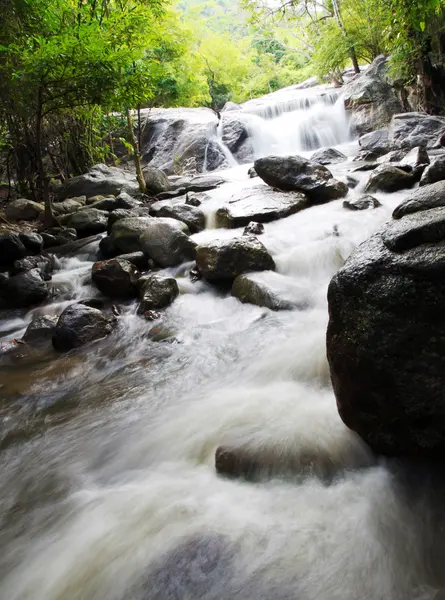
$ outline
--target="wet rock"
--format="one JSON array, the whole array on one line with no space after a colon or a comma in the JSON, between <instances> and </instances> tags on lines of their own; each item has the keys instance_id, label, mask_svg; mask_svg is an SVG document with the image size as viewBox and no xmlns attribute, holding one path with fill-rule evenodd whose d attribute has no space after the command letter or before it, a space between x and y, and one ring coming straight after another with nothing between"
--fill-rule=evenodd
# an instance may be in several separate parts
<instances>
[{"instance_id":1,"label":"wet rock","mask_svg":"<svg viewBox=\"0 0 445 600\"><path fill-rule=\"evenodd\" d=\"M290 278L272 271L262 271L264 272L242 274L237 277L233 283L232 288L232 295L244 303L248 303L274 310L283 310L304 309L308 307L310 302L309 296L306 290L294 283Z\"/></svg>"},{"instance_id":2,"label":"wet rock","mask_svg":"<svg viewBox=\"0 0 445 600\"><path fill-rule=\"evenodd\" d=\"M172 219L158 217L160 218L152 218L145 230L140 237L140 246L142 251L148 256L158 265L164 268L177 265L188 260L193 260L195 256L196 243L187 236L188 229L186 225L180 221Z\"/></svg>"},{"instance_id":3,"label":"wet rock","mask_svg":"<svg viewBox=\"0 0 445 600\"><path fill-rule=\"evenodd\" d=\"M413 175L416 180L419 181L423 172L427 166L430 162L428 154L425 148L421 147L415 147L407 153L405 157L399 162L402 167L410 167Z\"/></svg>"},{"instance_id":4,"label":"wet rock","mask_svg":"<svg viewBox=\"0 0 445 600\"><path fill-rule=\"evenodd\" d=\"M150 206L141 206L133 209L117 209L110 213L108 217L108 221L107 230L110 234L113 224L120 220L125 218L144 217L150 217Z\"/></svg>"},{"instance_id":5,"label":"wet rock","mask_svg":"<svg viewBox=\"0 0 445 600\"><path fill-rule=\"evenodd\" d=\"M397 206L393 212L393 218L398 219L406 215L430 209L436 208L445 207L445 181L440 181L433 184L424 186L411 192L402 203Z\"/></svg>"},{"instance_id":6,"label":"wet rock","mask_svg":"<svg viewBox=\"0 0 445 600\"><path fill-rule=\"evenodd\" d=\"M141 251L139 252L135 252L124 254L118 255L118 258L129 262L135 266L139 271L143 271L148 270L154 267L154 263Z\"/></svg>"},{"instance_id":7,"label":"wet rock","mask_svg":"<svg viewBox=\"0 0 445 600\"><path fill-rule=\"evenodd\" d=\"M297 191L306 194L312 204L319 204L343 197L348 193L347 185L334 179L329 170L320 164L311 162L299 156L269 156L257 160L254 164L258 176L269 185L285 191Z\"/></svg>"},{"instance_id":8,"label":"wet rock","mask_svg":"<svg viewBox=\"0 0 445 600\"><path fill-rule=\"evenodd\" d=\"M105 337L113 330L115 323L103 315L99 310L80 304L74 304L65 309L60 316L53 334L52 340L53 346L58 352L65 352L80 347L93 341Z\"/></svg>"},{"instance_id":9,"label":"wet rock","mask_svg":"<svg viewBox=\"0 0 445 600\"><path fill-rule=\"evenodd\" d=\"M212 190L225 183L225 179L220 176L209 174L200 174L202 175L197 175L191 178L181 176L179 177L170 177L169 179L172 190L176 191L178 195L201 194L204 192ZM161 199L160 193L157 198Z\"/></svg>"},{"instance_id":10,"label":"wet rock","mask_svg":"<svg viewBox=\"0 0 445 600\"><path fill-rule=\"evenodd\" d=\"M254 167L250 167L248 170L248 175L250 179L257 177L258 175Z\"/></svg>"},{"instance_id":11,"label":"wet rock","mask_svg":"<svg viewBox=\"0 0 445 600\"><path fill-rule=\"evenodd\" d=\"M148 310L143 313L144 318L148 321L152 321L157 320L161 317L161 313L158 312L153 310Z\"/></svg>"},{"instance_id":12,"label":"wet rock","mask_svg":"<svg viewBox=\"0 0 445 600\"><path fill-rule=\"evenodd\" d=\"M217 210L216 215L216 221L217 227L234 228L246 226L252 221L264 223L289 216L306 208L310 205L309 201L304 194L297 192L286 192L272 189L261 184L251 188L242 189L233 195L225 206Z\"/></svg>"},{"instance_id":13,"label":"wet rock","mask_svg":"<svg viewBox=\"0 0 445 600\"><path fill-rule=\"evenodd\" d=\"M71 228L54 227L45 230L40 234L43 240L44 248L51 248L64 245L77 240L77 234L76 230Z\"/></svg>"},{"instance_id":14,"label":"wet rock","mask_svg":"<svg viewBox=\"0 0 445 600\"><path fill-rule=\"evenodd\" d=\"M133 196L139 195L139 186L133 174L114 167L109 167L103 164L98 164L91 169L88 173L68 179L59 189L58 194L60 200L81 196L91 197L101 195L108 197L112 195L118 196L123 190Z\"/></svg>"},{"instance_id":15,"label":"wet rock","mask_svg":"<svg viewBox=\"0 0 445 600\"><path fill-rule=\"evenodd\" d=\"M38 218L39 216L44 210L44 205L31 200L25 199L21 199L13 200L6 205L5 212L6 219L12 222L21 221L31 221Z\"/></svg>"},{"instance_id":16,"label":"wet rock","mask_svg":"<svg viewBox=\"0 0 445 600\"><path fill-rule=\"evenodd\" d=\"M55 216L59 216L74 213L83 208L82 204L73 199L67 199L61 202L53 202L53 209Z\"/></svg>"},{"instance_id":17,"label":"wet rock","mask_svg":"<svg viewBox=\"0 0 445 600\"><path fill-rule=\"evenodd\" d=\"M434 159L424 170L420 180L419 186L421 187L435 183L440 181L445 180L445 156L441 156Z\"/></svg>"},{"instance_id":18,"label":"wet rock","mask_svg":"<svg viewBox=\"0 0 445 600\"><path fill-rule=\"evenodd\" d=\"M274 270L275 264L272 258L262 243L256 237L242 236L242 237L225 240L215 240L202 245L198 246L196 250L196 261L197 267L203 278L209 281L232 281L239 275L246 272L253 271Z\"/></svg>"},{"instance_id":19,"label":"wet rock","mask_svg":"<svg viewBox=\"0 0 445 600\"><path fill-rule=\"evenodd\" d=\"M365 210L377 208L381 206L381 203L374 197L370 195L361 195L358 199L349 201L343 201L343 208L354 211Z\"/></svg>"},{"instance_id":20,"label":"wet rock","mask_svg":"<svg viewBox=\"0 0 445 600\"><path fill-rule=\"evenodd\" d=\"M445 314L443 310L445 299L445 209L439 208L405 216L400 220L390 222L355 251L331 281L328 294L330 318L327 337L327 348L332 380L340 415L346 425L359 434L375 452L388 455L442 461L445 454L445 339L442 333L445 327Z\"/></svg>"},{"instance_id":21,"label":"wet rock","mask_svg":"<svg viewBox=\"0 0 445 600\"><path fill-rule=\"evenodd\" d=\"M354 177L348 175L346 179L347 179L347 185L349 189L355 189L359 183L359 180Z\"/></svg>"},{"instance_id":22,"label":"wet rock","mask_svg":"<svg viewBox=\"0 0 445 600\"><path fill-rule=\"evenodd\" d=\"M130 262L121 258L114 258L109 260L96 262L92 268L92 280L101 293L110 298L132 298L137 296L137 282L140 276L138 269Z\"/></svg>"},{"instance_id":23,"label":"wet rock","mask_svg":"<svg viewBox=\"0 0 445 600\"><path fill-rule=\"evenodd\" d=\"M55 257L51 253L46 255L36 255L25 257L14 262L10 270L10 276L14 275L32 270L33 269L38 269L41 275L44 274L49 275L55 270Z\"/></svg>"},{"instance_id":24,"label":"wet rock","mask_svg":"<svg viewBox=\"0 0 445 600\"><path fill-rule=\"evenodd\" d=\"M168 178L163 171L153 166L149 166L144 168L143 172L144 178L147 188L147 193L151 195L156 195L162 192L168 192L170 189L170 183Z\"/></svg>"},{"instance_id":25,"label":"wet rock","mask_svg":"<svg viewBox=\"0 0 445 600\"><path fill-rule=\"evenodd\" d=\"M377 162L373 162L368 164L357 166L359 167L354 168L352 172L363 172L372 171L376 169L379 165ZM354 161L356 160L355 158Z\"/></svg>"},{"instance_id":26,"label":"wet rock","mask_svg":"<svg viewBox=\"0 0 445 600\"><path fill-rule=\"evenodd\" d=\"M139 314L145 314L150 311L165 308L173 302L179 294L179 289L175 278L169 277L164 277L157 275L147 276L142 278L142 282L139 286L139 295L140 303L138 309Z\"/></svg>"},{"instance_id":27,"label":"wet rock","mask_svg":"<svg viewBox=\"0 0 445 600\"><path fill-rule=\"evenodd\" d=\"M197 233L205 228L205 216L203 212L195 207L185 204L177 204L172 206L161 202L157 202L150 207L150 214L156 217L166 217L178 220L186 224L191 233Z\"/></svg>"},{"instance_id":28,"label":"wet rock","mask_svg":"<svg viewBox=\"0 0 445 600\"><path fill-rule=\"evenodd\" d=\"M437 139L445 133L445 118L437 116L433 116L422 113L412 112L414 113L404 113L395 115L392 120L390 141L393 147L397 148L408 149L414 148L420 146L428 148L433 148L438 147Z\"/></svg>"},{"instance_id":29,"label":"wet rock","mask_svg":"<svg viewBox=\"0 0 445 600\"><path fill-rule=\"evenodd\" d=\"M43 249L43 240L42 236L37 233L33 232L23 232L19 233L19 237L29 254L39 254Z\"/></svg>"},{"instance_id":30,"label":"wet rock","mask_svg":"<svg viewBox=\"0 0 445 600\"><path fill-rule=\"evenodd\" d=\"M342 88L342 93L346 107L350 114L350 124L352 129L360 133L367 133L388 125L393 115L403 110L401 103L396 96L393 86L389 83L387 75L388 63L388 58L384 56L378 56L367 70Z\"/></svg>"},{"instance_id":31,"label":"wet rock","mask_svg":"<svg viewBox=\"0 0 445 600\"><path fill-rule=\"evenodd\" d=\"M0 307L5 308L27 308L45 301L49 295L49 291L37 268L29 271L15 275L2 282L0 290Z\"/></svg>"},{"instance_id":32,"label":"wet rock","mask_svg":"<svg viewBox=\"0 0 445 600\"><path fill-rule=\"evenodd\" d=\"M264 224L252 221L244 228L243 235L254 235L254 236L263 234L264 232Z\"/></svg>"},{"instance_id":33,"label":"wet rock","mask_svg":"<svg viewBox=\"0 0 445 600\"><path fill-rule=\"evenodd\" d=\"M61 223L71 229L75 229L79 238L82 238L106 231L108 220L108 216L107 212L88 207L75 213L69 214L62 218Z\"/></svg>"},{"instance_id":34,"label":"wet rock","mask_svg":"<svg viewBox=\"0 0 445 600\"><path fill-rule=\"evenodd\" d=\"M249 134L245 124L240 119L238 115L233 114L231 115L224 115L222 121L222 138L223 142L227 147L234 156L236 153L249 136Z\"/></svg>"},{"instance_id":35,"label":"wet rock","mask_svg":"<svg viewBox=\"0 0 445 600\"><path fill-rule=\"evenodd\" d=\"M318 150L311 156L310 161L318 163L323 165L339 163L343 162L347 160L347 156L338 150L331 148L326 149L322 149Z\"/></svg>"},{"instance_id":36,"label":"wet rock","mask_svg":"<svg viewBox=\"0 0 445 600\"><path fill-rule=\"evenodd\" d=\"M199 206L204 202L209 201L210 197L207 193L203 192L188 192L186 195L186 199L185 203L188 205L197 207Z\"/></svg>"},{"instance_id":37,"label":"wet rock","mask_svg":"<svg viewBox=\"0 0 445 600\"><path fill-rule=\"evenodd\" d=\"M365 192L375 192L379 191L389 193L412 187L415 183L415 177L410 173L408 173L400 168L389 164L384 164L377 167L370 176L365 188Z\"/></svg>"},{"instance_id":38,"label":"wet rock","mask_svg":"<svg viewBox=\"0 0 445 600\"><path fill-rule=\"evenodd\" d=\"M390 149L389 134L387 129L381 129L362 135L359 139L359 145L362 152L368 152L373 154L374 160L379 157L388 153Z\"/></svg>"},{"instance_id":39,"label":"wet rock","mask_svg":"<svg viewBox=\"0 0 445 600\"><path fill-rule=\"evenodd\" d=\"M141 234L147 231L154 218L152 217L132 217L120 219L113 224L109 238L110 248L118 254L123 253L137 252L142 250L140 240Z\"/></svg>"},{"instance_id":40,"label":"wet rock","mask_svg":"<svg viewBox=\"0 0 445 600\"><path fill-rule=\"evenodd\" d=\"M28 326L23 336L22 340L29 344L41 344L51 340L57 321L57 317L53 316L40 316L34 318Z\"/></svg>"},{"instance_id":41,"label":"wet rock","mask_svg":"<svg viewBox=\"0 0 445 600\"><path fill-rule=\"evenodd\" d=\"M392 163L401 163L405 157L407 153L405 150L393 150L376 159L377 164Z\"/></svg>"},{"instance_id":42,"label":"wet rock","mask_svg":"<svg viewBox=\"0 0 445 600\"><path fill-rule=\"evenodd\" d=\"M21 239L19 233L11 232L0 236L0 264L6 266L11 264L15 261L25 257L28 253L26 248Z\"/></svg>"}]
</instances>

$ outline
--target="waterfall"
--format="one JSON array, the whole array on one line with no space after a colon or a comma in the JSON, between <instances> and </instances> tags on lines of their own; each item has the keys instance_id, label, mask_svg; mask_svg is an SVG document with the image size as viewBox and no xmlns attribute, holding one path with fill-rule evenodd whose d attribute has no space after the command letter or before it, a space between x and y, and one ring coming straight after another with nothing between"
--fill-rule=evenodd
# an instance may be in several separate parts
<instances>
[{"instance_id":1,"label":"waterfall","mask_svg":"<svg viewBox=\"0 0 445 600\"><path fill-rule=\"evenodd\" d=\"M213 123L210 125L209 130L210 131L205 149L203 168L203 173L207 173L209 147L212 146L217 148L223 155L228 166L233 167L237 166L238 162L224 142L222 137L223 131L222 121L219 119L215 128Z\"/></svg>"}]
</instances>

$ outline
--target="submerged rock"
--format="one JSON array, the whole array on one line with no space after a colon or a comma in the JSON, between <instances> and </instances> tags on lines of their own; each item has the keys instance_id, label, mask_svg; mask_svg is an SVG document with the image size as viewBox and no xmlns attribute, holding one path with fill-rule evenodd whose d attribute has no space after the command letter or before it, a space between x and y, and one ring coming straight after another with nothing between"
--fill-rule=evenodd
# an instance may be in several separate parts
<instances>
[{"instance_id":1,"label":"submerged rock","mask_svg":"<svg viewBox=\"0 0 445 600\"><path fill-rule=\"evenodd\" d=\"M105 337L113 330L115 323L106 317L98 310L82 304L74 304L65 309L60 316L53 334L52 340L53 346L58 352L65 352L80 347L93 341Z\"/></svg>"},{"instance_id":2,"label":"submerged rock","mask_svg":"<svg viewBox=\"0 0 445 600\"><path fill-rule=\"evenodd\" d=\"M374 197L370 195L361 195L358 199L349 201L343 201L343 208L354 211L365 210L381 207L381 203Z\"/></svg>"},{"instance_id":3,"label":"submerged rock","mask_svg":"<svg viewBox=\"0 0 445 600\"><path fill-rule=\"evenodd\" d=\"M49 295L49 291L45 281L43 281L38 269L33 269L26 272L15 275L1 282L0 291L0 307L5 308L27 308L45 301Z\"/></svg>"},{"instance_id":4,"label":"submerged rock","mask_svg":"<svg viewBox=\"0 0 445 600\"><path fill-rule=\"evenodd\" d=\"M31 221L38 218L40 214L44 211L44 205L30 200L21 198L10 202L6 205L5 212L6 219L13 222L22 220L23 221Z\"/></svg>"},{"instance_id":5,"label":"submerged rock","mask_svg":"<svg viewBox=\"0 0 445 600\"><path fill-rule=\"evenodd\" d=\"M442 461L445 454L445 339L441 332L445 329L445 314L443 308L445 301L445 209L439 208L405 216L385 226L356 250L330 282L328 296L330 317L327 336L327 352L339 413L346 425L355 431L378 453L389 455Z\"/></svg>"},{"instance_id":6,"label":"submerged rock","mask_svg":"<svg viewBox=\"0 0 445 600\"><path fill-rule=\"evenodd\" d=\"M114 258L110 260L97 262L92 266L92 281L101 292L106 296L112 298L132 298L137 296L137 284L140 274L137 268L130 262L121 258Z\"/></svg>"},{"instance_id":7,"label":"submerged rock","mask_svg":"<svg viewBox=\"0 0 445 600\"><path fill-rule=\"evenodd\" d=\"M262 307L266 307L272 310L284 310L303 309L308 307L310 301L308 292L300 286L296 285L290 278L272 271L264 271L256 273L250 273L239 275L232 284L232 296L238 298L241 302L253 304Z\"/></svg>"},{"instance_id":8,"label":"submerged rock","mask_svg":"<svg viewBox=\"0 0 445 600\"><path fill-rule=\"evenodd\" d=\"M158 265L165 268L166 267L175 266L185 261L194 259L196 244L187 234L188 228L183 222L168 218L159 218L151 219L140 239L141 250L148 256Z\"/></svg>"},{"instance_id":9,"label":"submerged rock","mask_svg":"<svg viewBox=\"0 0 445 600\"><path fill-rule=\"evenodd\" d=\"M175 278L169 277L165 277L158 275L143 277L139 286L139 295L140 303L137 311L142 314L158 309L166 308L174 301L179 294L179 289Z\"/></svg>"},{"instance_id":10,"label":"submerged rock","mask_svg":"<svg viewBox=\"0 0 445 600\"><path fill-rule=\"evenodd\" d=\"M424 186L415 190L408 195L405 200L394 209L393 214L393 218L398 219L406 215L430 209L436 208L445 207L445 181L440 181L433 184Z\"/></svg>"},{"instance_id":11,"label":"submerged rock","mask_svg":"<svg viewBox=\"0 0 445 600\"><path fill-rule=\"evenodd\" d=\"M317 163L311 162L299 156L269 156L255 161L255 169L260 178L269 185L285 191L296 191L304 193L309 199L312 204L319 204L343 197L348 193L348 186L344 183L333 179L330 171L325 167Z\"/></svg>"},{"instance_id":12,"label":"submerged rock","mask_svg":"<svg viewBox=\"0 0 445 600\"><path fill-rule=\"evenodd\" d=\"M338 150L334 148L330 148L326 149L322 149L318 150L311 156L310 160L314 162L318 163L322 165L333 164L343 162L347 160L347 156Z\"/></svg>"},{"instance_id":13,"label":"submerged rock","mask_svg":"<svg viewBox=\"0 0 445 600\"><path fill-rule=\"evenodd\" d=\"M419 186L421 187L445 180L445 156L441 156L434 159L424 170L420 180Z\"/></svg>"},{"instance_id":14,"label":"submerged rock","mask_svg":"<svg viewBox=\"0 0 445 600\"><path fill-rule=\"evenodd\" d=\"M415 183L415 177L409 172L407 172L396 166L388 164L384 164L377 167L371 174L365 188L365 192L375 192L379 191L389 193L412 187Z\"/></svg>"},{"instance_id":15,"label":"submerged rock","mask_svg":"<svg viewBox=\"0 0 445 600\"><path fill-rule=\"evenodd\" d=\"M259 185L252 188L243 189L233 195L225 206L217 210L216 215L216 223L218 227L235 228L246 226L252 221L264 223L289 216L306 208L310 205L308 200L304 194L297 192L285 192L273 189L263 185Z\"/></svg>"},{"instance_id":16,"label":"submerged rock","mask_svg":"<svg viewBox=\"0 0 445 600\"><path fill-rule=\"evenodd\" d=\"M273 270L275 267L275 263L263 244L256 237L242 236L242 237L225 240L215 240L198 246L196 250L196 261L197 267L203 278L209 281L232 281L239 275L245 272L254 271Z\"/></svg>"}]
</instances>

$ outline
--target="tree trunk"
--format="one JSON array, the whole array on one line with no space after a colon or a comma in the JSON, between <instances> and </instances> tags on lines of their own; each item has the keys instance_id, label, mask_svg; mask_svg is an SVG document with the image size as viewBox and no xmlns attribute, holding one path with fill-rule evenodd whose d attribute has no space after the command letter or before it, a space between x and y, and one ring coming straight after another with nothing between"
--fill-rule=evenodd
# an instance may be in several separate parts
<instances>
[{"instance_id":1,"label":"tree trunk","mask_svg":"<svg viewBox=\"0 0 445 600\"><path fill-rule=\"evenodd\" d=\"M36 156L38 172L38 183L40 200L44 203L45 209L43 226L45 229L53 226L55 220L53 210L51 197L49 191L49 179L45 172L43 161L43 155L42 122L43 99L42 88L39 87L36 117Z\"/></svg>"},{"instance_id":2,"label":"tree trunk","mask_svg":"<svg viewBox=\"0 0 445 600\"><path fill-rule=\"evenodd\" d=\"M336 22L344 38L348 41L348 36L341 14L339 5L337 0L333 0L332 4L333 6L333 10ZM351 59L355 74L359 74L361 72L359 67L355 49L353 45L350 45L348 53Z\"/></svg>"},{"instance_id":3,"label":"tree trunk","mask_svg":"<svg viewBox=\"0 0 445 600\"><path fill-rule=\"evenodd\" d=\"M140 153L138 141L136 137L134 132L133 123L130 112L130 109L127 108L126 111L127 122L129 134L130 142L134 150L133 154L136 171L136 175L139 186L141 193L146 193L146 186L142 170Z\"/></svg>"}]
</instances>

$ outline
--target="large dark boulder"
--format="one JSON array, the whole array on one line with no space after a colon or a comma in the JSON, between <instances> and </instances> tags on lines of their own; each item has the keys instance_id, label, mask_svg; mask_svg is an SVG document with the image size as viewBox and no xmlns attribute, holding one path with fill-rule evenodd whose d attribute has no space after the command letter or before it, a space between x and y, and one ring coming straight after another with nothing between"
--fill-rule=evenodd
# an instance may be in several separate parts
<instances>
[{"instance_id":1,"label":"large dark boulder","mask_svg":"<svg viewBox=\"0 0 445 600\"><path fill-rule=\"evenodd\" d=\"M415 183L415 178L411 172L408 172L397 166L390 164L383 164L374 169L372 172L365 187L365 192L384 192L389 193L413 187Z\"/></svg>"},{"instance_id":2,"label":"large dark boulder","mask_svg":"<svg viewBox=\"0 0 445 600\"><path fill-rule=\"evenodd\" d=\"M179 294L179 289L176 280L172 277L164 277L157 275L143 277L139 286L139 295L140 303L137 311L142 314L152 310L165 308L173 302Z\"/></svg>"},{"instance_id":3,"label":"large dark boulder","mask_svg":"<svg viewBox=\"0 0 445 600\"><path fill-rule=\"evenodd\" d=\"M32 270L12 276L0 283L0 307L5 308L27 308L38 304L45 301L49 295L49 291L45 282L42 278L38 269L32 269Z\"/></svg>"},{"instance_id":4,"label":"large dark boulder","mask_svg":"<svg viewBox=\"0 0 445 600\"><path fill-rule=\"evenodd\" d=\"M0 236L0 264L4 266L11 265L15 261L25 257L28 253L26 248L19 234L14 232L10 232Z\"/></svg>"},{"instance_id":5,"label":"large dark boulder","mask_svg":"<svg viewBox=\"0 0 445 600\"><path fill-rule=\"evenodd\" d=\"M137 268L130 262L121 258L112 258L114 259L94 263L92 270L92 281L101 292L106 296L112 298L132 298L137 296L137 284L140 274Z\"/></svg>"},{"instance_id":6,"label":"large dark boulder","mask_svg":"<svg viewBox=\"0 0 445 600\"><path fill-rule=\"evenodd\" d=\"M434 159L424 170L420 180L419 186L423 186L435 183L439 181L445 180L445 156L441 156Z\"/></svg>"},{"instance_id":7,"label":"large dark boulder","mask_svg":"<svg viewBox=\"0 0 445 600\"><path fill-rule=\"evenodd\" d=\"M389 223L357 249L331 281L328 293L330 319L327 334L327 352L339 413L346 425L355 431L379 454L443 461L445 454L445 318L445 209L437 208L410 215Z\"/></svg>"},{"instance_id":8,"label":"large dark boulder","mask_svg":"<svg viewBox=\"0 0 445 600\"><path fill-rule=\"evenodd\" d=\"M196 207L186 204L176 204L172 206L170 204L162 202L156 202L151 206L150 211L151 214L156 217L165 217L175 219L186 224L191 233L197 233L205 228L205 216L203 212Z\"/></svg>"},{"instance_id":9,"label":"large dark boulder","mask_svg":"<svg viewBox=\"0 0 445 600\"><path fill-rule=\"evenodd\" d=\"M102 195L105 197L119 195L123 190L133 196L139 195L139 187L134 174L115 167L110 167L103 164L98 164L91 169L87 174L77 176L67 180L58 191L59 200L82 196L92 197L98 195Z\"/></svg>"},{"instance_id":10,"label":"large dark boulder","mask_svg":"<svg viewBox=\"0 0 445 600\"><path fill-rule=\"evenodd\" d=\"M194 260L196 244L188 235L188 227L182 222L174 219L158 217L160 218L152 218L140 239L141 250L157 264L162 267L168 267L175 266L189 260Z\"/></svg>"},{"instance_id":11,"label":"large dark boulder","mask_svg":"<svg viewBox=\"0 0 445 600\"><path fill-rule=\"evenodd\" d=\"M410 149L419 146L430 148L437 148L441 146L440 139L445 133L445 117L426 115L428 114L413 112L415 113L405 113L394 115L390 129L391 133L390 138L391 145L395 148Z\"/></svg>"},{"instance_id":12,"label":"large dark boulder","mask_svg":"<svg viewBox=\"0 0 445 600\"><path fill-rule=\"evenodd\" d=\"M115 323L106 317L97 309L81 304L73 304L64 310L60 316L53 334L52 340L53 346L58 352L65 352L80 347L93 341L105 337L113 330Z\"/></svg>"},{"instance_id":13,"label":"large dark boulder","mask_svg":"<svg viewBox=\"0 0 445 600\"><path fill-rule=\"evenodd\" d=\"M231 282L240 274L251 271L275 270L275 264L273 259L265 247L256 237L250 236L242 236L242 237L225 240L215 240L198 246L196 250L196 263L199 271L203 278L209 281L226 281Z\"/></svg>"},{"instance_id":14,"label":"large dark boulder","mask_svg":"<svg viewBox=\"0 0 445 600\"><path fill-rule=\"evenodd\" d=\"M254 166L259 177L269 185L287 191L297 191L306 194L312 204L319 204L343 197L348 193L347 185L332 178L331 172L325 167L317 163L311 162L299 156L269 156L255 161Z\"/></svg>"},{"instance_id":15,"label":"large dark boulder","mask_svg":"<svg viewBox=\"0 0 445 600\"><path fill-rule=\"evenodd\" d=\"M216 215L216 223L218 227L235 228L247 226L252 220L261 223L265 223L289 216L298 212L311 205L308 199L302 192L286 192L278 190L260 184L253 187L242 189L232 195L225 206L217 210Z\"/></svg>"},{"instance_id":16,"label":"large dark boulder","mask_svg":"<svg viewBox=\"0 0 445 600\"><path fill-rule=\"evenodd\" d=\"M26 249L29 254L39 254L43 250L44 244L43 238L40 234L33 232L19 232L19 237Z\"/></svg>"},{"instance_id":17,"label":"large dark boulder","mask_svg":"<svg viewBox=\"0 0 445 600\"><path fill-rule=\"evenodd\" d=\"M140 240L141 234L147 230L154 219L153 217L146 216L148 217L131 217L119 219L112 225L110 235L109 237L110 249L117 254L141 251L141 245Z\"/></svg>"},{"instance_id":18,"label":"large dark boulder","mask_svg":"<svg viewBox=\"0 0 445 600\"><path fill-rule=\"evenodd\" d=\"M405 200L394 209L393 216L396 219L400 218L406 215L434 208L445 207L445 181L440 181L433 184L424 186L415 190L408 195Z\"/></svg>"}]
</instances>

